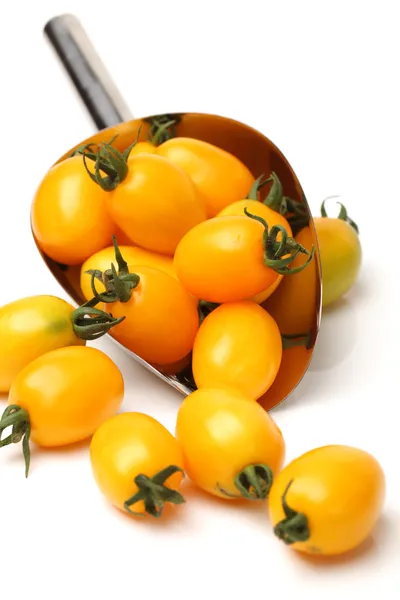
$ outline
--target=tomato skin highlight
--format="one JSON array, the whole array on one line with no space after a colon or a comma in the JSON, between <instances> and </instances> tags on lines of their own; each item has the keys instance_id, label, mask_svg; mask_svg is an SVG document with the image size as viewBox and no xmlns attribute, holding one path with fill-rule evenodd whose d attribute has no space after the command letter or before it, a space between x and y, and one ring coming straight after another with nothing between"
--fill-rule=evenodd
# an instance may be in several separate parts
<instances>
[{"instance_id":1,"label":"tomato skin highlight","mask_svg":"<svg viewBox=\"0 0 400 600\"><path fill-rule=\"evenodd\" d=\"M91 436L104 421L116 413L122 402L124 391L124 382L120 371L110 358L101 351L91 347L70 346L48 352L28 364L16 377L11 387L8 401L8 405L18 405L29 413L31 428L31 439L39 445L45 447L61 446L81 441Z\"/></svg>"},{"instance_id":2,"label":"tomato skin highlight","mask_svg":"<svg viewBox=\"0 0 400 600\"><path fill-rule=\"evenodd\" d=\"M128 160L128 176L112 191L107 193L107 204L110 215L118 226L135 244L152 251L172 256L180 240L186 232L206 218L205 209L193 183L185 172L176 165L161 157L154 154L140 154L131 156Z\"/></svg>"},{"instance_id":3,"label":"tomato skin highlight","mask_svg":"<svg viewBox=\"0 0 400 600\"><path fill-rule=\"evenodd\" d=\"M36 358L47 352L61 347L74 345L78 346L85 345L85 341L79 338L74 332L72 324L72 314L75 308L64 300L53 296L39 295L16 300L0 308L0 392L8 392L12 383L20 371Z\"/></svg>"},{"instance_id":4,"label":"tomato skin highlight","mask_svg":"<svg viewBox=\"0 0 400 600\"><path fill-rule=\"evenodd\" d=\"M176 427L176 437L183 450L185 470L192 481L201 488L211 494L229 500L239 496L235 481L236 476L248 465L265 464L269 466L274 476L282 466L285 453L285 443L280 430L270 416L257 403L238 392L229 389L206 388L196 391L185 398L179 409Z\"/></svg>"},{"instance_id":5,"label":"tomato skin highlight","mask_svg":"<svg viewBox=\"0 0 400 600\"><path fill-rule=\"evenodd\" d=\"M221 305L210 313L201 324L193 346L192 363L193 375L198 388L223 387L230 387L255 400L260 397L269 389L277 375L282 360L282 340L277 324L271 316L256 303L245 301L236 303L229 303Z\"/></svg>"},{"instance_id":6,"label":"tomato skin highlight","mask_svg":"<svg viewBox=\"0 0 400 600\"><path fill-rule=\"evenodd\" d=\"M164 157L183 168L195 184L205 204L208 217L213 217L222 209L233 202L247 196L254 181L254 177L248 168L232 154L216 146L198 139L181 137L176 137L165 142L157 148L157 154Z\"/></svg>"},{"instance_id":7,"label":"tomato skin highlight","mask_svg":"<svg viewBox=\"0 0 400 600\"><path fill-rule=\"evenodd\" d=\"M149 267L139 266L129 266L129 272L139 275L140 281L137 287L133 290L131 300L123 303L118 301L103 306L103 310L110 312L115 318L126 317L124 321L110 330L110 335L127 348L149 363L161 365L173 363L182 359L191 351L199 325L199 318L197 308L197 302L183 287L179 281L166 273Z\"/></svg>"},{"instance_id":8,"label":"tomato skin highlight","mask_svg":"<svg viewBox=\"0 0 400 600\"><path fill-rule=\"evenodd\" d=\"M90 449L91 464L94 478L102 494L116 507L125 512L124 502L138 490L134 480L137 475L144 474L150 478L169 465L175 465L183 469L183 457L181 448L172 434L157 421L146 414L130 412L125 412L112 417L99 427L92 439ZM182 474L178 472L167 479L166 484L169 488L178 490L182 479ZM132 506L132 510L144 514L145 510L142 500Z\"/></svg>"},{"instance_id":9,"label":"tomato skin highlight","mask_svg":"<svg viewBox=\"0 0 400 600\"><path fill-rule=\"evenodd\" d=\"M187 290L194 296L203 300L216 303L233 302L247 299L273 285L279 275L273 270L265 266L262 239L264 228L260 223L247 217L231 216L211 219L196 226L183 237L176 250L174 258L174 266L179 279Z\"/></svg>"},{"instance_id":10,"label":"tomato skin highlight","mask_svg":"<svg viewBox=\"0 0 400 600\"><path fill-rule=\"evenodd\" d=\"M287 490L286 501L291 510L306 515L309 539L291 543L290 547L300 552L329 555L341 554L355 548L367 538L377 521L383 507L385 496L385 477L381 467L375 458L363 450L343 445L330 445L312 450L295 459L282 470L273 483L268 502L271 524L275 527L286 517L281 503L283 494Z\"/></svg>"},{"instance_id":11,"label":"tomato skin highlight","mask_svg":"<svg viewBox=\"0 0 400 600\"><path fill-rule=\"evenodd\" d=\"M171 257L146 250L137 246L119 245L119 248L125 260L133 269L137 266L147 266L156 268L165 272L178 279L173 265L173 261ZM82 292L87 301L93 297L91 286L91 275L85 272L89 270L99 270L103 272L111 268L111 263L115 263L115 251L114 246L108 246L87 259L81 268L80 285ZM103 292L105 289L103 284L96 279L95 285L98 292Z\"/></svg>"},{"instance_id":12,"label":"tomato skin highlight","mask_svg":"<svg viewBox=\"0 0 400 600\"><path fill-rule=\"evenodd\" d=\"M84 166L82 156L78 155L69 158L53 166L44 177L37 190L31 208L31 221L33 233L41 249L52 259L62 264L71 265L80 264L90 256L110 243L115 227L107 211L106 194L96 183L92 181Z\"/></svg>"},{"instance_id":13,"label":"tomato skin highlight","mask_svg":"<svg viewBox=\"0 0 400 600\"><path fill-rule=\"evenodd\" d=\"M362 256L361 246L358 234L350 224L340 218L316 217L314 221L318 239L321 260L323 285L322 304L325 307L335 302L350 290L354 285L360 272Z\"/></svg>"}]
</instances>

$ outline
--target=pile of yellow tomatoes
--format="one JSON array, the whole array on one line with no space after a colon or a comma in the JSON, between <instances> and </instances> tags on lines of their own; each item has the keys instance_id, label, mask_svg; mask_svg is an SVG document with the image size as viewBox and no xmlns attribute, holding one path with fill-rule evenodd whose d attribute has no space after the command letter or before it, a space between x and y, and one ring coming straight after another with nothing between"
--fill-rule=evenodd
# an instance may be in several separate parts
<instances>
[{"instance_id":1,"label":"pile of yellow tomatoes","mask_svg":"<svg viewBox=\"0 0 400 600\"><path fill-rule=\"evenodd\" d=\"M273 300L282 283L299 273L315 272L315 249L310 243L307 214L301 204L286 197L277 173L255 177L236 156L201 140L171 136L171 122L161 120L153 125L148 141L136 141L124 150L117 150L112 141L85 145L50 169L39 186L32 207L32 228L39 246L49 258L65 268L80 266L80 290L85 302L77 309L58 297L42 296L23 298L0 309L0 392L9 393L8 403L0 422L0 447L21 441L28 475L31 440L42 446L62 446L91 437L90 454L94 477L102 493L118 508L135 516L161 517L165 506L185 502L179 486L185 474L202 490L230 501L267 501L275 536L300 551L335 555L355 547L368 536L383 507L385 484L382 468L366 451L344 446L328 446L310 451L283 468L286 446L281 432L259 401L275 382L282 362L284 334L264 303ZM141 358L165 372L176 373L189 366L197 389L183 400L178 412L175 437L148 414L119 411L124 397L124 382L118 367L102 352L85 344L107 333ZM334 267L327 304L346 292L356 280L360 263L358 233L342 208L341 219L320 219L339 222L351 251L342 253L345 277ZM309 319L303 331L296 332L308 345ZM330 264L331 255L321 250L322 263ZM261 202L260 189L268 190Z\"/></svg>"}]
</instances>

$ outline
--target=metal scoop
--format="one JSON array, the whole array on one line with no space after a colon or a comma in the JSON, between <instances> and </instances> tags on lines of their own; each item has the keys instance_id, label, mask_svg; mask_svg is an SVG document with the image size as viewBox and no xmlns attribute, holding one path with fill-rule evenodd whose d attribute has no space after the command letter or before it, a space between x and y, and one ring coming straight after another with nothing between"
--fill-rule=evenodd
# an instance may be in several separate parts
<instances>
[{"instance_id":1,"label":"metal scoop","mask_svg":"<svg viewBox=\"0 0 400 600\"><path fill-rule=\"evenodd\" d=\"M287 160L275 145L260 132L242 123L216 115L193 113L181 113L170 117L179 117L175 135L197 138L216 145L237 156L252 172L256 178L263 173L275 172L282 183L285 195L302 208L301 243L310 249L314 244L315 252L313 260L306 269L294 275L285 276L277 291L263 305L276 320L284 337L283 357L279 373L273 385L259 402L268 410L280 403L293 391L307 370L315 344L321 317L321 282L320 261L314 224L306 199L299 181ZM63 15L51 19L44 28L45 35L55 50L100 133L78 143L60 158L60 162L83 143L107 141L117 135L114 144L121 151L135 140L143 119L134 119L77 19L71 15ZM36 244L44 260L55 277L76 304L82 304L85 300L80 289L80 266L63 268L48 257L41 249L36 239ZM119 344L126 351L137 361L167 383L186 395L196 389L189 363L180 373L167 373L152 366Z\"/></svg>"}]
</instances>

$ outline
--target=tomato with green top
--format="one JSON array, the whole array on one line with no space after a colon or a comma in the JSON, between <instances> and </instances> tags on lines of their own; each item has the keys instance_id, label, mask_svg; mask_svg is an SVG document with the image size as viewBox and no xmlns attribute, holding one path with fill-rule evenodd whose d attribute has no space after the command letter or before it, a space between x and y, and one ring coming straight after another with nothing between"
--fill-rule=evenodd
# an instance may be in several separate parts
<instances>
[{"instance_id":1,"label":"tomato with green top","mask_svg":"<svg viewBox=\"0 0 400 600\"><path fill-rule=\"evenodd\" d=\"M285 453L285 444L281 431L265 410L257 402L237 391L224 388L205 388L195 391L185 398L179 409L176 426L176 436L183 452L185 470L192 481L206 492L228 500L246 499L251 500L261 500L267 497L272 482L282 465Z\"/></svg>"},{"instance_id":2,"label":"tomato with green top","mask_svg":"<svg viewBox=\"0 0 400 600\"><path fill-rule=\"evenodd\" d=\"M69 445L91 437L100 425L120 409L124 393L124 382L121 372L109 357L99 350L88 346L70 346L50 351L30 362L17 376L12 383L6 408L0 421L0 438L3 431L11 427L11 434L0 442L0 447L22 441L27 476L29 468L30 458L29 440L43 447L55 447Z\"/></svg>"},{"instance_id":3,"label":"tomato with green top","mask_svg":"<svg viewBox=\"0 0 400 600\"><path fill-rule=\"evenodd\" d=\"M381 466L372 455L360 449L343 445L330 445L311 450L289 463L277 476L271 488L268 503L271 522L276 536L286 544L297 551L309 554L330 555L342 554L357 547L369 536L381 513L385 498L385 477Z\"/></svg>"},{"instance_id":4,"label":"tomato with green top","mask_svg":"<svg viewBox=\"0 0 400 600\"><path fill-rule=\"evenodd\" d=\"M161 517L165 504L182 504L185 498L178 492L183 476L183 457L181 448L172 434L156 420L148 415L136 412L125 412L112 417L100 426L92 438L90 449L90 459L94 478L102 494L116 507L132 516L144 516Z\"/></svg>"}]
</instances>

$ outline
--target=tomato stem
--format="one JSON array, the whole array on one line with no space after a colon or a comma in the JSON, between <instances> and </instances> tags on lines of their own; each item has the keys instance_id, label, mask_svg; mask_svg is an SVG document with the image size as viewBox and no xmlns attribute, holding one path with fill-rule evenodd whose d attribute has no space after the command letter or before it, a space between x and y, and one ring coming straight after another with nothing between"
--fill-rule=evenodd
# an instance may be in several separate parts
<instances>
[{"instance_id":1,"label":"tomato stem","mask_svg":"<svg viewBox=\"0 0 400 600\"><path fill-rule=\"evenodd\" d=\"M176 114L176 115L165 114L163 115L157 115L144 120L151 125L148 132L148 140L155 146L157 146L172 138L176 137L176 131L175 126L181 121L181 115Z\"/></svg>"},{"instance_id":2,"label":"tomato stem","mask_svg":"<svg viewBox=\"0 0 400 600\"><path fill-rule=\"evenodd\" d=\"M262 241L264 249L264 264L279 274L284 275L294 274L303 270L311 261L314 255L314 245L310 252L293 238L288 236L286 229L281 225L274 225L270 230L266 221L260 216L250 213L246 207L244 212L248 217L260 222L264 227L264 231ZM306 262L294 268L289 268L289 266L300 252L309 256ZM281 233L281 239L277 241L278 234Z\"/></svg>"},{"instance_id":3,"label":"tomato stem","mask_svg":"<svg viewBox=\"0 0 400 600\"><path fill-rule=\"evenodd\" d=\"M308 520L305 514L294 510L287 504L287 494L294 480L290 480L281 498L282 506L286 518L278 522L274 528L274 534L281 540L288 545L298 542L303 542L309 540L310 534Z\"/></svg>"},{"instance_id":4,"label":"tomato stem","mask_svg":"<svg viewBox=\"0 0 400 600\"><path fill-rule=\"evenodd\" d=\"M235 486L243 498L250 500L262 500L267 497L273 481L273 473L269 466L264 464L255 464L253 465L249 465L240 471L235 478Z\"/></svg>"},{"instance_id":5,"label":"tomato stem","mask_svg":"<svg viewBox=\"0 0 400 600\"><path fill-rule=\"evenodd\" d=\"M340 202L338 200L337 203L340 207L340 211L337 217L338 219L346 221L359 235L359 229L357 225L348 215L346 207ZM329 199L337 197L338 196L330 196L323 201L321 205L321 216L325 218L328 217L327 212L325 206L326 201Z\"/></svg>"},{"instance_id":6,"label":"tomato stem","mask_svg":"<svg viewBox=\"0 0 400 600\"><path fill-rule=\"evenodd\" d=\"M185 502L184 498L179 492L164 485L168 478L179 471L184 476L184 471L179 467L174 465L170 465L152 477L141 474L137 475L134 480L138 490L135 494L124 502L124 507L127 512L136 516L144 516L143 514L132 510L131 507L140 501L143 501L146 513L151 516L157 518L161 517L166 501L175 504L181 504Z\"/></svg>"},{"instance_id":7,"label":"tomato stem","mask_svg":"<svg viewBox=\"0 0 400 600\"><path fill-rule=\"evenodd\" d=\"M31 429L29 413L23 408L17 405L9 405L4 411L0 420L0 448L8 445L12 443L18 443L22 440L22 447L25 464L25 475L27 478L30 464L30 451L29 442ZM12 427L11 434L2 440L2 433L7 427Z\"/></svg>"},{"instance_id":8,"label":"tomato stem","mask_svg":"<svg viewBox=\"0 0 400 600\"><path fill-rule=\"evenodd\" d=\"M72 323L75 334L82 339L90 341L98 339L107 333L110 329L123 321L126 317L114 318L112 315L93 306L94 301L97 305L97 299L95 298L76 309L72 314Z\"/></svg>"},{"instance_id":9,"label":"tomato stem","mask_svg":"<svg viewBox=\"0 0 400 600\"><path fill-rule=\"evenodd\" d=\"M262 185L263 185L269 181L273 182L269 192L263 203L274 211L278 212L286 218L290 225L294 235L302 228L308 225L310 216L309 216L306 205L305 197L301 202L284 195L283 187L278 175L273 171L270 176Z\"/></svg>"}]
</instances>

